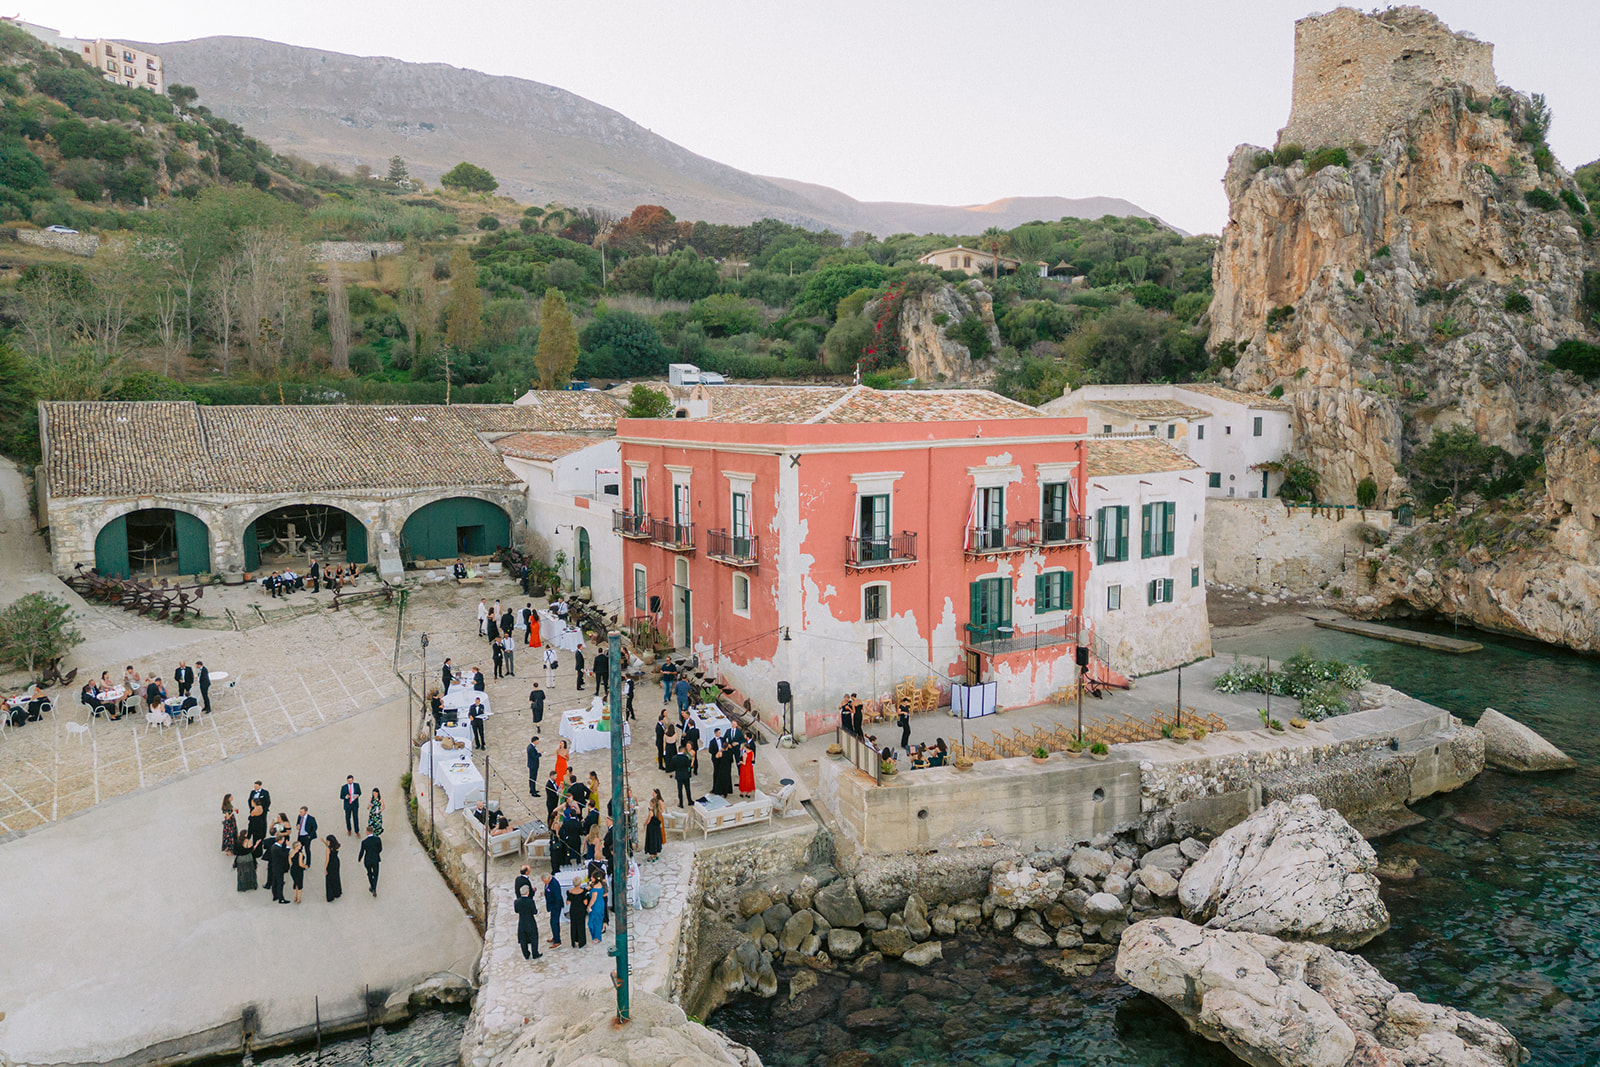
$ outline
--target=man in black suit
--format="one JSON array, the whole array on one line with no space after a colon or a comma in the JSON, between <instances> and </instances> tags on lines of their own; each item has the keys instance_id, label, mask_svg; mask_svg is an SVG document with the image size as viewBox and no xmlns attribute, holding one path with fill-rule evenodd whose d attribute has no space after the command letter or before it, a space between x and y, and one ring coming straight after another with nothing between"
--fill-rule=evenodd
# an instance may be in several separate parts
<instances>
[{"instance_id":1,"label":"man in black suit","mask_svg":"<svg viewBox=\"0 0 1600 1067\"><path fill-rule=\"evenodd\" d=\"M448 695L453 677L453 669L451 664L451 660L447 656L441 670L442 692L444 695Z\"/></svg>"},{"instance_id":2,"label":"man in black suit","mask_svg":"<svg viewBox=\"0 0 1600 1067\"><path fill-rule=\"evenodd\" d=\"M309 868L312 860L312 847L317 838L317 822L313 816L309 815L307 807L302 806L299 810L295 831L298 840L301 845Z\"/></svg>"},{"instance_id":3,"label":"man in black suit","mask_svg":"<svg viewBox=\"0 0 1600 1067\"><path fill-rule=\"evenodd\" d=\"M680 752L673 758L672 767L677 786L677 801L680 808L684 807L686 798L693 802L690 780L692 765L692 758L686 752Z\"/></svg>"},{"instance_id":4,"label":"man in black suit","mask_svg":"<svg viewBox=\"0 0 1600 1067\"><path fill-rule=\"evenodd\" d=\"M311 585L311 590L314 594L320 592L320 565L316 560L311 559L307 577Z\"/></svg>"},{"instance_id":5,"label":"man in black suit","mask_svg":"<svg viewBox=\"0 0 1600 1067\"><path fill-rule=\"evenodd\" d=\"M560 783L556 782L553 774L546 778L544 786L544 793L547 812L546 824L553 829L555 812L560 803Z\"/></svg>"},{"instance_id":6,"label":"man in black suit","mask_svg":"<svg viewBox=\"0 0 1600 1067\"><path fill-rule=\"evenodd\" d=\"M474 668L473 685L474 690L480 693L486 691L486 682L483 674L480 668Z\"/></svg>"},{"instance_id":7,"label":"man in black suit","mask_svg":"<svg viewBox=\"0 0 1600 1067\"><path fill-rule=\"evenodd\" d=\"M583 647L581 644L575 651L576 683L576 689L581 692L584 688L584 671L585 659Z\"/></svg>"},{"instance_id":8,"label":"man in black suit","mask_svg":"<svg viewBox=\"0 0 1600 1067\"><path fill-rule=\"evenodd\" d=\"M196 665L198 669L198 685L203 705L203 712L208 715L212 710L209 697L209 690L211 683L209 671L201 661L197 660Z\"/></svg>"},{"instance_id":9,"label":"man in black suit","mask_svg":"<svg viewBox=\"0 0 1600 1067\"><path fill-rule=\"evenodd\" d=\"M595 691L609 696L609 656L603 649L596 652L593 663L593 670L595 678Z\"/></svg>"},{"instance_id":10,"label":"man in black suit","mask_svg":"<svg viewBox=\"0 0 1600 1067\"><path fill-rule=\"evenodd\" d=\"M283 893L285 877L289 868L289 849L286 839L281 835L277 835L267 847L267 887L271 892L273 902L289 903Z\"/></svg>"},{"instance_id":11,"label":"man in black suit","mask_svg":"<svg viewBox=\"0 0 1600 1067\"><path fill-rule=\"evenodd\" d=\"M365 867L369 882L369 891L375 898L381 860L382 840L380 836L369 831L362 840L358 852L358 858Z\"/></svg>"},{"instance_id":12,"label":"man in black suit","mask_svg":"<svg viewBox=\"0 0 1600 1067\"><path fill-rule=\"evenodd\" d=\"M484 723L486 711L480 699L476 699L468 710L468 715L475 748L486 749L486 742L484 732Z\"/></svg>"},{"instance_id":13,"label":"man in black suit","mask_svg":"<svg viewBox=\"0 0 1600 1067\"><path fill-rule=\"evenodd\" d=\"M526 750L526 757L528 772L528 787L532 798L537 799L539 794L538 773L542 755L538 747L538 736L532 736Z\"/></svg>"},{"instance_id":14,"label":"man in black suit","mask_svg":"<svg viewBox=\"0 0 1600 1067\"><path fill-rule=\"evenodd\" d=\"M268 813L270 818L271 798L270 792L262 786L262 782L258 780L254 783L254 787L248 795L248 804L246 808L248 814L249 806L259 803L264 813Z\"/></svg>"},{"instance_id":15,"label":"man in black suit","mask_svg":"<svg viewBox=\"0 0 1600 1067\"><path fill-rule=\"evenodd\" d=\"M524 886L528 887L531 893L533 886L531 875L531 867L525 864L520 867L519 872L514 881L513 890L513 898L520 896Z\"/></svg>"},{"instance_id":16,"label":"man in black suit","mask_svg":"<svg viewBox=\"0 0 1600 1067\"><path fill-rule=\"evenodd\" d=\"M346 783L341 787L339 794L343 806L346 829L348 835L354 835L360 831L359 807L361 788L352 775L347 775Z\"/></svg>"},{"instance_id":17,"label":"man in black suit","mask_svg":"<svg viewBox=\"0 0 1600 1067\"><path fill-rule=\"evenodd\" d=\"M544 710L545 694L538 684L534 683L529 695L530 709L533 723L537 725L542 722Z\"/></svg>"},{"instance_id":18,"label":"man in black suit","mask_svg":"<svg viewBox=\"0 0 1600 1067\"><path fill-rule=\"evenodd\" d=\"M146 687L145 696L147 711L153 711L162 706L166 698L166 691L159 677L154 677Z\"/></svg>"},{"instance_id":19,"label":"man in black suit","mask_svg":"<svg viewBox=\"0 0 1600 1067\"><path fill-rule=\"evenodd\" d=\"M545 905L551 928L551 939L548 944L557 947L561 946L560 931L560 921L565 902L561 884L552 876L543 877ZM554 842L552 842L552 851L554 851Z\"/></svg>"},{"instance_id":20,"label":"man in black suit","mask_svg":"<svg viewBox=\"0 0 1600 1067\"><path fill-rule=\"evenodd\" d=\"M193 668L189 667L185 661L181 661L174 674L174 680L177 686L179 697L188 696L194 681L195 674Z\"/></svg>"}]
</instances>

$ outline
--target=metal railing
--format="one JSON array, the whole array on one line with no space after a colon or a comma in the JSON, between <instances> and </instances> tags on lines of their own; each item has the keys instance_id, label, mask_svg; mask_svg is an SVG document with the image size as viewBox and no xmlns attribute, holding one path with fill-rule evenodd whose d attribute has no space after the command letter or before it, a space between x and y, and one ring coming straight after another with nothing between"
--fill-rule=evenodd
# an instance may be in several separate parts
<instances>
[{"instance_id":1,"label":"metal railing","mask_svg":"<svg viewBox=\"0 0 1600 1067\"><path fill-rule=\"evenodd\" d=\"M916 562L916 533L903 530L901 534L884 537L847 536L847 550L846 565L850 568L866 568L908 564Z\"/></svg>"},{"instance_id":2,"label":"metal railing","mask_svg":"<svg viewBox=\"0 0 1600 1067\"><path fill-rule=\"evenodd\" d=\"M1091 540L1088 516L1076 516L1058 520L1041 520L1041 542L1047 545L1056 545L1080 543L1087 543Z\"/></svg>"},{"instance_id":3,"label":"metal railing","mask_svg":"<svg viewBox=\"0 0 1600 1067\"><path fill-rule=\"evenodd\" d=\"M637 538L642 539L647 537L651 534L650 525L651 521L648 516L627 511L613 512L613 531L626 538Z\"/></svg>"},{"instance_id":4,"label":"metal railing","mask_svg":"<svg viewBox=\"0 0 1600 1067\"><path fill-rule=\"evenodd\" d=\"M1050 547L1076 543L1085 543L1089 540L1087 520L1082 516L1059 520L1020 520L998 525L980 525L967 528L967 553L982 554L1022 551L1038 547Z\"/></svg>"},{"instance_id":5,"label":"metal railing","mask_svg":"<svg viewBox=\"0 0 1600 1067\"><path fill-rule=\"evenodd\" d=\"M758 537L745 535L732 535L726 530L708 530L707 557L736 566L754 566L758 561Z\"/></svg>"},{"instance_id":6,"label":"metal railing","mask_svg":"<svg viewBox=\"0 0 1600 1067\"><path fill-rule=\"evenodd\" d=\"M664 519L651 519L649 522L651 543L676 551L694 551L694 524L677 522Z\"/></svg>"},{"instance_id":7,"label":"metal railing","mask_svg":"<svg viewBox=\"0 0 1600 1067\"><path fill-rule=\"evenodd\" d=\"M1016 626L1010 623L968 623L965 627L968 645L992 653L1022 651L1039 648L1087 643L1091 636L1091 627L1083 615L1069 614L1063 617L1021 626Z\"/></svg>"}]
</instances>

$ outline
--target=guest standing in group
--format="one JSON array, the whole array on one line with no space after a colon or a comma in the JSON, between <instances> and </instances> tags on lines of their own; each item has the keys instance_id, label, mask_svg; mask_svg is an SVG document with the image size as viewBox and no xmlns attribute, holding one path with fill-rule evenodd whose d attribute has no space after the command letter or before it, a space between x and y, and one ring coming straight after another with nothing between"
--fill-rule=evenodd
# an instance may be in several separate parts
<instances>
[{"instance_id":1,"label":"guest standing in group","mask_svg":"<svg viewBox=\"0 0 1600 1067\"><path fill-rule=\"evenodd\" d=\"M306 853L297 840L291 850L289 860L289 872L293 887L293 903L298 904L302 902L302 893L305 873L308 861Z\"/></svg>"},{"instance_id":2,"label":"guest standing in group","mask_svg":"<svg viewBox=\"0 0 1600 1067\"><path fill-rule=\"evenodd\" d=\"M511 634L507 633L502 639L504 670L506 677L515 677L514 658L516 643Z\"/></svg>"},{"instance_id":3,"label":"guest standing in group","mask_svg":"<svg viewBox=\"0 0 1600 1067\"><path fill-rule=\"evenodd\" d=\"M542 723L546 694L535 681L529 694L530 711L533 724L536 726Z\"/></svg>"},{"instance_id":4,"label":"guest standing in group","mask_svg":"<svg viewBox=\"0 0 1600 1067\"><path fill-rule=\"evenodd\" d=\"M756 789L753 769L754 763L754 751L753 746L748 745L743 747L739 773L739 791L742 798L753 797Z\"/></svg>"},{"instance_id":5,"label":"guest standing in group","mask_svg":"<svg viewBox=\"0 0 1600 1067\"><path fill-rule=\"evenodd\" d=\"M477 613L480 636L487 636L487 626L489 615L487 603L485 599L481 599L477 609Z\"/></svg>"},{"instance_id":6,"label":"guest standing in group","mask_svg":"<svg viewBox=\"0 0 1600 1067\"><path fill-rule=\"evenodd\" d=\"M708 747L713 767L713 780L711 792L726 799L733 791L733 771L738 749L722 737L719 729Z\"/></svg>"},{"instance_id":7,"label":"guest standing in group","mask_svg":"<svg viewBox=\"0 0 1600 1067\"><path fill-rule=\"evenodd\" d=\"M690 780L692 761L688 753L680 752L673 757L672 768L677 787L677 801L680 808L684 808L686 798L692 803L692 791Z\"/></svg>"},{"instance_id":8,"label":"guest standing in group","mask_svg":"<svg viewBox=\"0 0 1600 1067\"><path fill-rule=\"evenodd\" d=\"M657 753L658 769L665 769L665 754L664 745L667 726L666 721L666 710L664 709L658 714L658 720L655 726L655 745Z\"/></svg>"},{"instance_id":9,"label":"guest standing in group","mask_svg":"<svg viewBox=\"0 0 1600 1067\"><path fill-rule=\"evenodd\" d=\"M569 936L574 948L584 948L587 943L587 931L589 891L578 875L574 875L572 883L566 894L566 904L569 920Z\"/></svg>"},{"instance_id":10,"label":"guest standing in group","mask_svg":"<svg viewBox=\"0 0 1600 1067\"><path fill-rule=\"evenodd\" d=\"M852 727L853 731L858 737L863 736L863 724L864 706L859 700L855 700L855 694L852 694L853 705L852 706Z\"/></svg>"},{"instance_id":11,"label":"guest standing in group","mask_svg":"<svg viewBox=\"0 0 1600 1067\"><path fill-rule=\"evenodd\" d=\"M553 647L545 646L543 653L546 675L545 685L547 688L552 687L554 683L553 679L554 671L559 667L559 659L556 651Z\"/></svg>"},{"instance_id":12,"label":"guest standing in group","mask_svg":"<svg viewBox=\"0 0 1600 1067\"><path fill-rule=\"evenodd\" d=\"M690 702L690 682L685 678L680 676L674 684L674 690L680 714L687 712Z\"/></svg>"},{"instance_id":13,"label":"guest standing in group","mask_svg":"<svg viewBox=\"0 0 1600 1067\"><path fill-rule=\"evenodd\" d=\"M546 778L544 785L544 793L547 812L546 825L553 830L554 813L560 804L560 790L558 781L553 773ZM552 853L554 850L554 841L552 836Z\"/></svg>"},{"instance_id":14,"label":"guest standing in group","mask_svg":"<svg viewBox=\"0 0 1600 1067\"><path fill-rule=\"evenodd\" d=\"M226 794L222 802L222 838L221 849L224 854L233 854L237 833L237 825L235 812L231 794Z\"/></svg>"},{"instance_id":15,"label":"guest standing in group","mask_svg":"<svg viewBox=\"0 0 1600 1067\"><path fill-rule=\"evenodd\" d=\"M564 906L564 900L560 884L551 874L542 877L545 906L550 925L551 935L549 942L550 946L561 947L561 917Z\"/></svg>"},{"instance_id":16,"label":"guest standing in group","mask_svg":"<svg viewBox=\"0 0 1600 1067\"><path fill-rule=\"evenodd\" d=\"M279 836L267 845L267 886L271 893L271 900L280 903L289 903L284 894L284 886L289 868L289 848L285 837Z\"/></svg>"},{"instance_id":17,"label":"guest standing in group","mask_svg":"<svg viewBox=\"0 0 1600 1067\"><path fill-rule=\"evenodd\" d=\"M265 837L270 803L270 792L264 789L260 781L256 781L252 790L248 795L247 836L253 840L260 841Z\"/></svg>"},{"instance_id":18,"label":"guest standing in group","mask_svg":"<svg viewBox=\"0 0 1600 1067\"><path fill-rule=\"evenodd\" d=\"M532 736L526 750L526 760L528 772L528 786L531 798L537 799L539 792L538 773L542 755L538 747L538 736Z\"/></svg>"},{"instance_id":19,"label":"guest standing in group","mask_svg":"<svg viewBox=\"0 0 1600 1067\"><path fill-rule=\"evenodd\" d=\"M378 882L382 848L382 838L370 830L362 840L358 852L358 860L364 865L369 881L369 892L375 897Z\"/></svg>"},{"instance_id":20,"label":"guest standing in group","mask_svg":"<svg viewBox=\"0 0 1600 1067\"><path fill-rule=\"evenodd\" d=\"M519 885L514 908L518 917L517 940L525 959L537 959L542 957L538 947L539 935L536 906L531 890L531 885Z\"/></svg>"},{"instance_id":21,"label":"guest standing in group","mask_svg":"<svg viewBox=\"0 0 1600 1067\"><path fill-rule=\"evenodd\" d=\"M673 661L667 659L661 667L661 678L663 685L663 704L666 705L672 697L677 674L677 670Z\"/></svg>"},{"instance_id":22,"label":"guest standing in group","mask_svg":"<svg viewBox=\"0 0 1600 1067\"><path fill-rule=\"evenodd\" d=\"M234 864L236 872L236 891L252 891L258 888L256 862L259 855L259 847L248 834L238 840L235 850Z\"/></svg>"},{"instance_id":23,"label":"guest standing in group","mask_svg":"<svg viewBox=\"0 0 1600 1067\"><path fill-rule=\"evenodd\" d=\"M486 749L486 743L484 731L484 723L486 711L480 699L475 699L468 711L469 719L475 748Z\"/></svg>"},{"instance_id":24,"label":"guest standing in group","mask_svg":"<svg viewBox=\"0 0 1600 1067\"><path fill-rule=\"evenodd\" d=\"M486 691L486 682L483 674L480 668L475 667L473 670L473 689L480 693Z\"/></svg>"},{"instance_id":25,"label":"guest standing in group","mask_svg":"<svg viewBox=\"0 0 1600 1067\"><path fill-rule=\"evenodd\" d=\"M490 643L492 658L493 677L500 680L503 676L503 650L500 638L496 636L490 639Z\"/></svg>"},{"instance_id":26,"label":"guest standing in group","mask_svg":"<svg viewBox=\"0 0 1600 1067\"><path fill-rule=\"evenodd\" d=\"M342 895L342 887L340 875L339 842L335 835L331 834L326 836L327 856L325 868L325 888L328 902L332 902Z\"/></svg>"},{"instance_id":27,"label":"guest standing in group","mask_svg":"<svg viewBox=\"0 0 1600 1067\"><path fill-rule=\"evenodd\" d=\"M194 670L183 659L174 673L174 679L180 697L188 696L194 682Z\"/></svg>"},{"instance_id":28,"label":"guest standing in group","mask_svg":"<svg viewBox=\"0 0 1600 1067\"><path fill-rule=\"evenodd\" d=\"M595 680L595 691L598 695L603 692L605 696L609 697L609 655L602 646L595 654L593 662L593 672Z\"/></svg>"},{"instance_id":29,"label":"guest standing in group","mask_svg":"<svg viewBox=\"0 0 1600 1067\"><path fill-rule=\"evenodd\" d=\"M447 657L441 669L442 691L444 695L448 696L453 679L453 670L450 658Z\"/></svg>"},{"instance_id":30,"label":"guest standing in group","mask_svg":"<svg viewBox=\"0 0 1600 1067\"><path fill-rule=\"evenodd\" d=\"M367 828L369 832L380 836L383 832L383 817L385 806L380 790L376 787L372 788L369 798Z\"/></svg>"},{"instance_id":31,"label":"guest standing in group","mask_svg":"<svg viewBox=\"0 0 1600 1067\"><path fill-rule=\"evenodd\" d=\"M900 747L905 750L909 750L911 734L911 717L909 704L902 702L898 707L897 723L901 732Z\"/></svg>"},{"instance_id":32,"label":"guest standing in group","mask_svg":"<svg viewBox=\"0 0 1600 1067\"><path fill-rule=\"evenodd\" d=\"M530 649L539 647L542 643L541 629L542 629L540 616L536 610L532 608L530 603L528 610L529 614L527 625L527 645Z\"/></svg>"},{"instance_id":33,"label":"guest standing in group","mask_svg":"<svg viewBox=\"0 0 1600 1067\"><path fill-rule=\"evenodd\" d=\"M347 775L346 783L341 787L339 794L342 805L347 835L354 835L360 831L360 800L361 788L352 775Z\"/></svg>"},{"instance_id":34,"label":"guest standing in group","mask_svg":"<svg viewBox=\"0 0 1600 1067\"><path fill-rule=\"evenodd\" d=\"M649 812L646 825L645 842L645 850L648 862L657 862L663 845L664 837L664 799L659 789L654 789L649 805Z\"/></svg>"},{"instance_id":35,"label":"guest standing in group","mask_svg":"<svg viewBox=\"0 0 1600 1067\"><path fill-rule=\"evenodd\" d=\"M308 813L307 807L302 806L299 811L295 829L295 835L306 852L309 860L313 855L312 844L316 840L317 832L317 820ZM333 835L329 835L329 840L334 840Z\"/></svg>"},{"instance_id":36,"label":"guest standing in group","mask_svg":"<svg viewBox=\"0 0 1600 1067\"><path fill-rule=\"evenodd\" d=\"M569 760L569 751L568 742L564 739L559 742L555 756L554 777L559 787L565 783Z\"/></svg>"},{"instance_id":37,"label":"guest standing in group","mask_svg":"<svg viewBox=\"0 0 1600 1067\"><path fill-rule=\"evenodd\" d=\"M210 714L212 710L209 695L211 680L210 673L202 661L196 660L198 686L201 696L204 714Z\"/></svg>"},{"instance_id":38,"label":"guest standing in group","mask_svg":"<svg viewBox=\"0 0 1600 1067\"><path fill-rule=\"evenodd\" d=\"M606 919L606 887L603 879L596 875L590 877L590 899L588 915L588 928L590 939L597 943L602 941Z\"/></svg>"},{"instance_id":39,"label":"guest standing in group","mask_svg":"<svg viewBox=\"0 0 1600 1067\"><path fill-rule=\"evenodd\" d=\"M575 652L576 682L576 689L580 692L584 690L584 671L585 661L584 650L581 642Z\"/></svg>"},{"instance_id":40,"label":"guest standing in group","mask_svg":"<svg viewBox=\"0 0 1600 1067\"><path fill-rule=\"evenodd\" d=\"M634 681L631 676L622 678L625 718L630 721L635 719L633 702L634 692Z\"/></svg>"}]
</instances>

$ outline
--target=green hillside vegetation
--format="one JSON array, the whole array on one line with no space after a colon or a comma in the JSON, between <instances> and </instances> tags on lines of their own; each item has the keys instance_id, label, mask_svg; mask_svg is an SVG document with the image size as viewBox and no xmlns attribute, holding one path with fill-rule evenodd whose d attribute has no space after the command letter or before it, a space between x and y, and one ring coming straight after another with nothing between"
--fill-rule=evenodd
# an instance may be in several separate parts
<instances>
[{"instance_id":1,"label":"green hillside vegetation","mask_svg":"<svg viewBox=\"0 0 1600 1067\"><path fill-rule=\"evenodd\" d=\"M1213 238L1184 236L1141 218L1064 219L975 235L890 236L815 232L767 218L746 226L680 221L658 205L641 205L625 218L556 204L528 207L494 195L494 176L465 160L450 188L424 190L397 156L381 175L363 167L351 174L272 153L175 85L168 98L108 83L70 54L55 52L8 26L0 31L0 230L61 224L103 238L93 259L13 243L0 245L0 320L9 348L0 349L0 447L21 457L36 455L35 399L190 398L206 403L510 401L538 380L542 309L561 305L572 318L576 360L545 361L547 382L662 378L669 362L692 362L738 379L839 380L860 370L868 383L899 386L908 378L895 334L898 309L910 295L968 278L917 264L917 257L950 244L996 250L1028 264L1015 275L986 278L1001 338L997 387L1030 403L1049 399L1071 382L1177 380L1206 372L1202 318L1208 303ZM328 239L399 241L401 254L334 266L314 261L311 243ZM982 356L990 343L979 321L965 319L946 328ZM1040 260L1054 267L1050 279L1036 276Z\"/></svg>"}]
</instances>

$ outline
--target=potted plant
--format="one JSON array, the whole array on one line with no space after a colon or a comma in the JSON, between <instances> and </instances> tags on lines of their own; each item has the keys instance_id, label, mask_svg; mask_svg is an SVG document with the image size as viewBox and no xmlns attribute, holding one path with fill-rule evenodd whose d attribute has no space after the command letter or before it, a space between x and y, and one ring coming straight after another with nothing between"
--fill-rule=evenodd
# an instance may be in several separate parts
<instances>
[{"instance_id":1,"label":"potted plant","mask_svg":"<svg viewBox=\"0 0 1600 1067\"><path fill-rule=\"evenodd\" d=\"M1192 732L1189 728L1180 725L1173 728L1170 735L1172 740L1179 743L1185 743L1192 737Z\"/></svg>"},{"instance_id":2,"label":"potted plant","mask_svg":"<svg viewBox=\"0 0 1600 1067\"><path fill-rule=\"evenodd\" d=\"M1304 718L1296 717L1291 719L1289 725L1296 730L1303 730L1308 726L1308 722Z\"/></svg>"},{"instance_id":3,"label":"potted plant","mask_svg":"<svg viewBox=\"0 0 1600 1067\"><path fill-rule=\"evenodd\" d=\"M841 745L837 743L833 743L828 746L826 751L829 756L838 759L843 757L844 751Z\"/></svg>"},{"instance_id":4,"label":"potted plant","mask_svg":"<svg viewBox=\"0 0 1600 1067\"><path fill-rule=\"evenodd\" d=\"M1087 746L1080 738L1074 737L1069 740L1066 749L1066 754L1071 758L1081 758L1084 751Z\"/></svg>"},{"instance_id":5,"label":"potted plant","mask_svg":"<svg viewBox=\"0 0 1600 1067\"><path fill-rule=\"evenodd\" d=\"M1102 742L1095 742L1089 746L1089 751L1091 758L1097 761L1103 761L1108 757L1109 751L1108 747Z\"/></svg>"},{"instance_id":6,"label":"potted plant","mask_svg":"<svg viewBox=\"0 0 1600 1067\"><path fill-rule=\"evenodd\" d=\"M1209 731L1204 726L1196 726L1191 729L1191 733L1193 740L1199 741L1204 739L1207 735Z\"/></svg>"},{"instance_id":7,"label":"potted plant","mask_svg":"<svg viewBox=\"0 0 1600 1067\"><path fill-rule=\"evenodd\" d=\"M880 773L885 777L892 776L897 773L897 769L895 761L891 759L884 759L880 761Z\"/></svg>"},{"instance_id":8,"label":"potted plant","mask_svg":"<svg viewBox=\"0 0 1600 1067\"><path fill-rule=\"evenodd\" d=\"M974 765L973 761L969 758L962 756L953 760L950 765L958 771L970 771Z\"/></svg>"},{"instance_id":9,"label":"potted plant","mask_svg":"<svg viewBox=\"0 0 1600 1067\"><path fill-rule=\"evenodd\" d=\"M1269 719L1267 723L1268 729L1277 732L1283 732L1285 728L1280 720L1274 719Z\"/></svg>"},{"instance_id":10,"label":"potted plant","mask_svg":"<svg viewBox=\"0 0 1600 1067\"><path fill-rule=\"evenodd\" d=\"M1035 747L1031 755L1034 762L1041 764L1047 762L1049 755L1049 750L1041 745Z\"/></svg>"}]
</instances>

